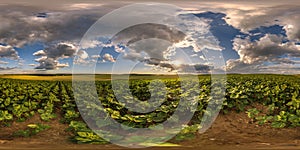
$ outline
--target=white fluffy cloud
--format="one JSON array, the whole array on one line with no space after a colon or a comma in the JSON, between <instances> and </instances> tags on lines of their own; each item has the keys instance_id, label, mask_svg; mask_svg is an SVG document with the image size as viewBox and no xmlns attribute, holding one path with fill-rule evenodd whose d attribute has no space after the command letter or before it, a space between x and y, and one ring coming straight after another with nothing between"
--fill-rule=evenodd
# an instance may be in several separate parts
<instances>
[{"instance_id":1,"label":"white fluffy cloud","mask_svg":"<svg viewBox=\"0 0 300 150\"><path fill-rule=\"evenodd\" d=\"M99 55L92 55L91 58L98 59L96 58L101 58L101 56Z\"/></svg>"},{"instance_id":2,"label":"white fluffy cloud","mask_svg":"<svg viewBox=\"0 0 300 150\"><path fill-rule=\"evenodd\" d=\"M102 56L103 60L111 62L115 62L115 60L112 55L111 55L107 53L106 53Z\"/></svg>"}]
</instances>

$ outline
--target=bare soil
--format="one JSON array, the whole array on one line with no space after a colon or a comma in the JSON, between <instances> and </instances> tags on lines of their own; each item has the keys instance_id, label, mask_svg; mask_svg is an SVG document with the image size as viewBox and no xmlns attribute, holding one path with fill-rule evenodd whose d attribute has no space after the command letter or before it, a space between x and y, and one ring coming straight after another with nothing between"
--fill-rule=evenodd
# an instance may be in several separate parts
<instances>
[{"instance_id":1,"label":"bare soil","mask_svg":"<svg viewBox=\"0 0 300 150\"><path fill-rule=\"evenodd\" d=\"M238 149L300 149L300 128L290 128L278 129L270 127L268 124L261 126L251 122L245 113L230 112L226 115L220 114L210 129L208 129L205 133L197 135L197 138L178 143L183 146L175 147L151 147L145 149L206 149L226 149L224 150ZM80 144L75 144L70 141L69 138L72 134L64 130L68 127L68 125L60 123L58 119L48 122L42 122L37 115L23 122L13 122L10 127L0 127L0 149L127 149L112 144L102 145ZM51 126L51 128L28 138L24 138L12 136L13 132L24 129L31 123L43 123Z\"/></svg>"}]
</instances>

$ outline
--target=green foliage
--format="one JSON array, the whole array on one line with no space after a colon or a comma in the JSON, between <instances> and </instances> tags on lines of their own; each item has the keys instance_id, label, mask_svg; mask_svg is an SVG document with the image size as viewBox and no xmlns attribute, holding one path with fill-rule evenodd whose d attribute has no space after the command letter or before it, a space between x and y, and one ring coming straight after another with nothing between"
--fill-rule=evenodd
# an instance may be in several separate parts
<instances>
[{"instance_id":1,"label":"green foliage","mask_svg":"<svg viewBox=\"0 0 300 150\"><path fill-rule=\"evenodd\" d=\"M70 139L74 142L80 144L86 143L93 144L104 144L108 143L108 142L100 137L96 134L90 129L86 126L86 124L80 121L71 121L69 125L69 129L68 130L72 131L74 134L74 136Z\"/></svg>"},{"instance_id":2,"label":"green foliage","mask_svg":"<svg viewBox=\"0 0 300 150\"><path fill-rule=\"evenodd\" d=\"M254 118L261 112L255 108L252 109L248 109L246 112L249 118L253 119Z\"/></svg>"},{"instance_id":3,"label":"green foliage","mask_svg":"<svg viewBox=\"0 0 300 150\"><path fill-rule=\"evenodd\" d=\"M37 134L41 132L50 128L50 126L49 125L39 124L28 124L27 127L27 129L23 130L19 130L13 133L14 136L21 137L29 137Z\"/></svg>"},{"instance_id":4,"label":"green foliage","mask_svg":"<svg viewBox=\"0 0 300 150\"><path fill-rule=\"evenodd\" d=\"M81 119L77 107L81 108L83 114L91 118L94 126L100 129L113 125L107 118L111 118L122 124L122 128L130 131L130 127L139 128L143 128L156 126L168 119L173 123L177 123L183 116L174 116L175 109L181 112L185 112L186 108L178 108L178 103L189 103L194 102L198 104L196 111L192 119L186 127L176 136L175 140L181 140L194 137L202 118L203 114L213 114L206 109L209 101L213 100L211 94L212 90L211 85L211 80L209 76L199 76L199 81L187 81L191 88L184 92L181 88L181 81L177 79L163 79L162 82L167 88L160 90L148 88L151 84L158 87L159 82L151 83L151 80L129 80L129 94L124 94L123 90L126 82L120 80L116 86L117 91L113 91L110 81L95 81L99 101L86 101L93 98L92 96L83 97L81 102L76 105L74 98L74 94L80 95L81 93L73 93L72 82L66 81L33 81L4 79L0 79L1 84L0 89L1 93L0 98L0 123L7 124L12 121L24 121L38 113L42 121L50 121L58 116L62 116L62 122L70 125L69 129L74 135L73 140L77 143L108 143L91 131ZM298 77L285 75L228 75L227 78L225 99L222 108L222 112L226 112L233 111L246 113L251 120L261 125L266 124L275 128L296 127L300 127L300 82ZM116 98L116 95L135 106L134 99L143 101L145 106L148 106L147 101L152 95L161 98L162 102L157 109L149 113L138 113L130 110ZM37 129L28 127L28 129L19 132L19 135L30 136ZM246 109L252 106L256 104L264 105L268 110L259 110L258 108ZM198 101L191 101L190 95L197 92L201 91L196 97L192 97ZM83 84L82 88L89 91L91 87ZM165 132L176 132L174 131L166 131L162 128L152 128L156 130L160 129ZM216 88L214 93L220 93L221 89ZM100 100L102 107L98 106ZM186 101L179 101L182 99L186 99ZM113 137L117 139L122 137ZM199 83L199 88L196 83Z\"/></svg>"},{"instance_id":5,"label":"green foliage","mask_svg":"<svg viewBox=\"0 0 300 150\"><path fill-rule=\"evenodd\" d=\"M256 108L252 109L248 109L247 113L248 117L256 121L260 126L266 123L270 123L272 127L277 128L282 128L291 126L293 127L300 126L300 115L299 111L300 99L299 95L300 85L297 77L293 76L277 75L261 75L257 76L251 75L246 76L235 76L234 78L238 81L246 81L250 84L241 83L240 85L243 85L243 91L248 91L246 93L251 101L250 106L254 102L259 103L268 107L268 111L263 114L260 112L263 110L257 110Z\"/></svg>"},{"instance_id":6,"label":"green foliage","mask_svg":"<svg viewBox=\"0 0 300 150\"><path fill-rule=\"evenodd\" d=\"M199 130L200 126L199 124L194 124L196 125L186 126L176 135L174 139L177 141L187 140L192 139L196 136L197 131Z\"/></svg>"},{"instance_id":7,"label":"green foliage","mask_svg":"<svg viewBox=\"0 0 300 150\"><path fill-rule=\"evenodd\" d=\"M13 115L11 114L6 110L2 111L4 110L0 110L0 121L11 120L13 119Z\"/></svg>"}]
</instances>

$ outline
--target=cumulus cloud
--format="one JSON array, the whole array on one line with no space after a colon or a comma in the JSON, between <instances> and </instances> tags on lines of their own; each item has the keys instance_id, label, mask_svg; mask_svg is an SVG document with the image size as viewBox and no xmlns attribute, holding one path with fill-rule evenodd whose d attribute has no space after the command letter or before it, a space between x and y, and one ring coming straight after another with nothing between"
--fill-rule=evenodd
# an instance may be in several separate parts
<instances>
[{"instance_id":1,"label":"cumulus cloud","mask_svg":"<svg viewBox=\"0 0 300 150\"><path fill-rule=\"evenodd\" d=\"M285 57L300 57L300 47L293 42L287 42L283 43L283 37L278 35L266 34L265 36L256 41L252 42L249 38L244 39L238 38L233 39L233 49L239 54L240 58L236 60L227 60L227 69L231 71L242 71L259 70L260 66L264 66L263 63L268 62L275 64L294 64L295 62Z\"/></svg>"},{"instance_id":2,"label":"cumulus cloud","mask_svg":"<svg viewBox=\"0 0 300 150\"><path fill-rule=\"evenodd\" d=\"M273 60L285 54L292 56L300 56L300 51L299 47L292 42L290 42L282 43L283 37L276 35L270 34L266 34L265 36L261 38L257 41L253 42L250 41L249 38L245 39L235 38L233 42L233 49L237 51L240 57L240 60L244 62L245 63L250 64L256 61L265 61L273 59ZM280 59L277 60L280 61Z\"/></svg>"},{"instance_id":3,"label":"cumulus cloud","mask_svg":"<svg viewBox=\"0 0 300 150\"><path fill-rule=\"evenodd\" d=\"M115 62L115 60L112 55L111 55L107 53L106 53L102 56L103 60L111 62Z\"/></svg>"},{"instance_id":4,"label":"cumulus cloud","mask_svg":"<svg viewBox=\"0 0 300 150\"><path fill-rule=\"evenodd\" d=\"M9 45L0 45L0 59L4 59L5 60L0 60L0 64L3 66L5 66L12 62L13 63L18 63L14 66L16 67L1 67L0 71L1 70L10 70L22 65L21 61L22 61L19 56L17 50L16 52L15 48Z\"/></svg>"},{"instance_id":5,"label":"cumulus cloud","mask_svg":"<svg viewBox=\"0 0 300 150\"><path fill-rule=\"evenodd\" d=\"M112 40L112 45L117 53L124 53L123 58L128 59L134 61L142 61L148 63L154 63L153 60L157 60L161 61L166 60L164 54L168 48L174 43L178 42L184 39L185 34L180 31L176 29L171 28L165 25L157 24L148 23L144 24L141 24L129 27L123 30L114 36ZM122 45L127 46L128 50L126 52L122 46Z\"/></svg>"},{"instance_id":6,"label":"cumulus cloud","mask_svg":"<svg viewBox=\"0 0 300 150\"><path fill-rule=\"evenodd\" d=\"M9 45L5 46L4 45L0 45L0 58L9 58L15 60L19 59L18 53L17 52L13 47Z\"/></svg>"},{"instance_id":7,"label":"cumulus cloud","mask_svg":"<svg viewBox=\"0 0 300 150\"><path fill-rule=\"evenodd\" d=\"M89 58L89 56L87 52L83 50L79 50L77 53L77 54L81 59L85 59ZM93 59L94 54L92 57Z\"/></svg>"},{"instance_id":8,"label":"cumulus cloud","mask_svg":"<svg viewBox=\"0 0 300 150\"><path fill-rule=\"evenodd\" d=\"M78 50L76 54L77 58L76 56L76 60L75 58L73 62L75 64L79 64L87 66L91 65L97 62L98 58L102 58L101 57L100 55L92 55L88 56L90 55L84 50Z\"/></svg>"},{"instance_id":9,"label":"cumulus cloud","mask_svg":"<svg viewBox=\"0 0 300 150\"><path fill-rule=\"evenodd\" d=\"M260 72L264 73L269 71L275 73L296 71L293 73L300 73L296 66L300 62L296 62L294 58L299 59L299 49L300 33L300 10L298 5L291 5L298 2L294 1L287 5L287 4L281 1L264 2L252 1L247 2L233 2L229 4L224 4L223 2L209 3L199 6L189 6L193 8L189 10L193 13L201 13L206 11L220 12L226 15L223 19L230 25L251 36L256 36L250 34L249 31L265 26L266 27L276 25L282 26L286 33L287 37L283 37L275 35L266 35L262 38L252 41L248 38L244 39L239 38L239 35L233 42L235 51L237 51L240 57L239 59L231 59L226 62L228 71L249 73ZM286 68L285 72L283 67L279 68L280 64L282 66L291 66ZM274 72L274 70L278 70L278 72ZM197 10L196 8L202 8Z\"/></svg>"},{"instance_id":10,"label":"cumulus cloud","mask_svg":"<svg viewBox=\"0 0 300 150\"><path fill-rule=\"evenodd\" d=\"M134 53L138 53L140 54L143 52L147 54L147 57L152 58L163 60L165 60L164 56L164 52L168 49L168 47L172 45L173 44L168 41L163 40L154 38L148 38L150 39L141 40L134 43L129 46L129 47Z\"/></svg>"},{"instance_id":11,"label":"cumulus cloud","mask_svg":"<svg viewBox=\"0 0 300 150\"><path fill-rule=\"evenodd\" d=\"M46 54L44 50L40 50L32 54L35 56L42 56L46 55Z\"/></svg>"},{"instance_id":12,"label":"cumulus cloud","mask_svg":"<svg viewBox=\"0 0 300 150\"><path fill-rule=\"evenodd\" d=\"M238 59L231 59L226 62L226 70L230 72L239 73L252 73L254 71L258 71L258 69L261 64L261 62L257 62L250 64L245 63L242 61Z\"/></svg>"},{"instance_id":13,"label":"cumulus cloud","mask_svg":"<svg viewBox=\"0 0 300 150\"><path fill-rule=\"evenodd\" d=\"M226 10L226 15L227 15L225 19L227 23L245 32L247 32L250 30L257 28L261 26L268 26L275 25L275 24L283 26L287 33L289 40L293 40L300 41L300 10L298 6L286 5L280 5L276 6L270 6L258 7L247 10L243 10L235 8L230 9Z\"/></svg>"},{"instance_id":14,"label":"cumulus cloud","mask_svg":"<svg viewBox=\"0 0 300 150\"><path fill-rule=\"evenodd\" d=\"M242 3L237 7L217 6L219 7L213 11L225 13L226 17L223 18L227 23L247 34L250 36L256 36L250 34L249 31L265 26L266 27L276 25L282 26L286 33L286 37L283 35L277 35L267 34L256 40L251 41L249 37L244 39L238 36L233 41L233 49L237 52L240 57L239 59L231 59L226 62L228 71L249 73L254 72L261 72L263 73L271 70L266 68L279 64L280 65L295 65L299 63L291 59L289 59L294 57L299 58L299 53L300 49L298 44L296 43L300 41L300 10L298 6L288 5L269 4L265 3L265 5L250 5L246 8L239 7L246 4ZM272 68L276 70L276 66ZM294 71L298 71L296 68ZM282 68L278 70L284 69Z\"/></svg>"},{"instance_id":15,"label":"cumulus cloud","mask_svg":"<svg viewBox=\"0 0 300 150\"><path fill-rule=\"evenodd\" d=\"M66 63L67 64L62 64L60 63L56 60L52 58L49 58L41 60L37 61L41 64L39 66L35 67L35 69L48 70L52 70L60 68L66 67L70 66Z\"/></svg>"},{"instance_id":16,"label":"cumulus cloud","mask_svg":"<svg viewBox=\"0 0 300 150\"><path fill-rule=\"evenodd\" d=\"M58 63L57 62L56 67L59 68L69 67L69 64L67 63Z\"/></svg>"},{"instance_id":17,"label":"cumulus cloud","mask_svg":"<svg viewBox=\"0 0 300 150\"><path fill-rule=\"evenodd\" d=\"M35 59L39 64L40 65L34 68L38 69L51 70L70 66L66 63L64 64L59 62L60 59L70 58L74 56L75 52L77 51L77 47L70 43L61 42L61 43L56 44L43 50L38 51L33 54L35 56L39 56L40 58Z\"/></svg>"},{"instance_id":18,"label":"cumulus cloud","mask_svg":"<svg viewBox=\"0 0 300 150\"><path fill-rule=\"evenodd\" d=\"M291 40L300 41L300 15L296 16L292 16L289 21L289 24L286 24L284 27L284 28L286 31L286 33L289 39ZM300 11L299 12L300 14Z\"/></svg>"}]
</instances>

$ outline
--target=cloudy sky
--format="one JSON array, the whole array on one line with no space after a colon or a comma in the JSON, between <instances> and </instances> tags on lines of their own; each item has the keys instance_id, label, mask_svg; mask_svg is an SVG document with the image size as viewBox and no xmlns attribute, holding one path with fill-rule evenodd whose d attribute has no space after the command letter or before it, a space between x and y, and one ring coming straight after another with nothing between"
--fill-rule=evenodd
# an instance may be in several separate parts
<instances>
[{"instance_id":1,"label":"cloudy sky","mask_svg":"<svg viewBox=\"0 0 300 150\"><path fill-rule=\"evenodd\" d=\"M117 33L110 39L104 39L108 36L100 36L87 42L82 40L85 34L96 21L103 16L129 4L148 2L144 0L138 1L126 1L67 0L63 1L55 0L51 1L37 0L25 1L17 0L12 2L8 0L1 0L0 5L0 74L11 73L71 73L77 63L84 67L78 69L84 73L86 68L96 65L95 73L110 73L113 67L116 73L125 73L129 67L133 73L148 73L185 71L191 68L199 73L209 73L211 69L224 70L229 73L269 73L300 74L300 2L296 0L281 1L277 0L253 1L238 0L234 1L185 1L176 0L158 1L162 3L173 4L183 9L178 12L171 10L172 14L165 16L177 17L181 23L160 24L146 23L129 27ZM144 11L137 11L133 14L137 19L150 17ZM124 24L121 14L115 17L112 26ZM222 57L219 61L224 61L224 66L215 66L209 59L215 60ZM102 48L102 52L94 53L88 49ZM130 14L131 8L126 15Z\"/></svg>"}]
</instances>

